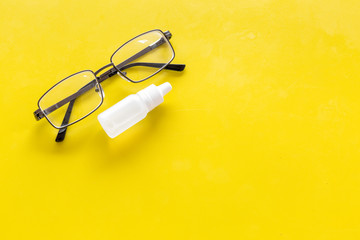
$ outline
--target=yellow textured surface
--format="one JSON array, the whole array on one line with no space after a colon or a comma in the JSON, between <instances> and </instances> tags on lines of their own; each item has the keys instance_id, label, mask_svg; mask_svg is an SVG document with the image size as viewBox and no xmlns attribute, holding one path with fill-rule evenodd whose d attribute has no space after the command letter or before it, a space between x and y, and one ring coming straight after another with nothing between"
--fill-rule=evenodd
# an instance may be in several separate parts
<instances>
[{"instance_id":1,"label":"yellow textured surface","mask_svg":"<svg viewBox=\"0 0 360 240\"><path fill-rule=\"evenodd\" d=\"M34 1L2 0L0 4L1 122L0 185L0 239L269 239L360 239L360 153L359 149L360 91L360 2L356 0L340 1L249 0L197 1ZM116 76L104 82L105 103L94 115L69 128L66 141L58 145L54 140L56 132L45 119L36 123L32 114L41 95L63 77L84 69L95 70L109 62L110 56L119 45L138 34L156 28L173 32L172 42L176 53L174 63L187 63L184 73L164 71L142 84L132 84ZM146 119L113 140L106 135L96 119L97 115L129 94L134 93L152 83L157 84L170 81L174 88L162 105L149 114Z\"/></svg>"}]
</instances>

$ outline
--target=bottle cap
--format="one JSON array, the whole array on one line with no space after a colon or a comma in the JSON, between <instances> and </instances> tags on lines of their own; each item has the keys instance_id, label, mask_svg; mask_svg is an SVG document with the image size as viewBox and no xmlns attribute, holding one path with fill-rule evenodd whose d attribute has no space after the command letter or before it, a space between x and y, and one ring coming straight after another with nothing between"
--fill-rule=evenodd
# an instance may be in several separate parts
<instances>
[{"instance_id":1,"label":"bottle cap","mask_svg":"<svg viewBox=\"0 0 360 240\"><path fill-rule=\"evenodd\" d=\"M171 89L172 91L172 87L170 83L168 82L166 82L162 84L158 86L158 87L162 94L162 96L164 96L169 92L170 92Z\"/></svg>"},{"instance_id":2,"label":"bottle cap","mask_svg":"<svg viewBox=\"0 0 360 240\"><path fill-rule=\"evenodd\" d=\"M146 88L138 92L137 94L143 99L147 106L149 111L150 111L156 107L164 101L163 97L173 88L169 82L166 82L158 86L156 86L153 84Z\"/></svg>"}]
</instances>

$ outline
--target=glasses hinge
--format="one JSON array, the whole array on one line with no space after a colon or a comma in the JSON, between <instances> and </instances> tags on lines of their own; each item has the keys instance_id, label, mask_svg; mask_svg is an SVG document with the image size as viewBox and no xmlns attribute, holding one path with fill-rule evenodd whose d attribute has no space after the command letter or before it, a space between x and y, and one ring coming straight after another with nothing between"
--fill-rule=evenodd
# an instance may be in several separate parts
<instances>
[{"instance_id":1,"label":"glasses hinge","mask_svg":"<svg viewBox=\"0 0 360 240\"><path fill-rule=\"evenodd\" d=\"M44 116L43 112L39 109L37 110L33 113L35 118L37 121L44 117Z\"/></svg>"},{"instance_id":2,"label":"glasses hinge","mask_svg":"<svg viewBox=\"0 0 360 240\"><path fill-rule=\"evenodd\" d=\"M164 34L167 39L171 39L172 35L170 32L171 31L168 31L164 32Z\"/></svg>"}]
</instances>

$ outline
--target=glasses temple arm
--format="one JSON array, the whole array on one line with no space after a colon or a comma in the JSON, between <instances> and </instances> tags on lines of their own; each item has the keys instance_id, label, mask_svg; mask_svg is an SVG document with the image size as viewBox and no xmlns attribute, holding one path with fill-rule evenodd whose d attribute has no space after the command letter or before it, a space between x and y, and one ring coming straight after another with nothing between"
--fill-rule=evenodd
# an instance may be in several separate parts
<instances>
[{"instance_id":1,"label":"glasses temple arm","mask_svg":"<svg viewBox=\"0 0 360 240\"><path fill-rule=\"evenodd\" d=\"M72 110L75 100L74 98L73 100L71 100L69 104L63 120L62 125L63 126L68 124ZM64 139L66 134L67 128L67 127L60 129L55 140L57 142L62 142Z\"/></svg>"},{"instance_id":2,"label":"glasses temple arm","mask_svg":"<svg viewBox=\"0 0 360 240\"><path fill-rule=\"evenodd\" d=\"M122 71L129 68L137 66L151 67L156 68L161 68L166 64L162 63L157 63L141 62L137 62L135 63L131 63L127 65L122 67L120 70ZM168 64L164 69L168 70L179 71L183 71L186 65L184 64Z\"/></svg>"}]
</instances>

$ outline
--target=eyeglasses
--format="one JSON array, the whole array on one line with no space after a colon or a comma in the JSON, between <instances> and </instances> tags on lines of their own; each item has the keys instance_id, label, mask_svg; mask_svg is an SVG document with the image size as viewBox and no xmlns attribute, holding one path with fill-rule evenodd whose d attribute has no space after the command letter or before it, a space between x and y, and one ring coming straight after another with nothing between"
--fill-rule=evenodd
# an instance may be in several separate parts
<instances>
[{"instance_id":1,"label":"eyeglasses","mask_svg":"<svg viewBox=\"0 0 360 240\"><path fill-rule=\"evenodd\" d=\"M125 80L135 83L141 82L155 75L163 69L177 71L184 71L185 64L170 64L175 57L175 53L173 48L169 41L172 35L169 31L164 32L156 29L141 34L128 41L117 49L112 55L110 59L110 63L102 67L98 70L94 72L90 70L81 71L71 75L58 82L41 96L38 102L38 109L33 113L37 121L45 117L52 126L59 130L56 141L60 142L64 140L67 127L78 122L88 116L100 107L104 99L104 95L102 87L100 83L116 74L120 75ZM110 69L98 76L99 73L108 68Z\"/></svg>"}]
</instances>

